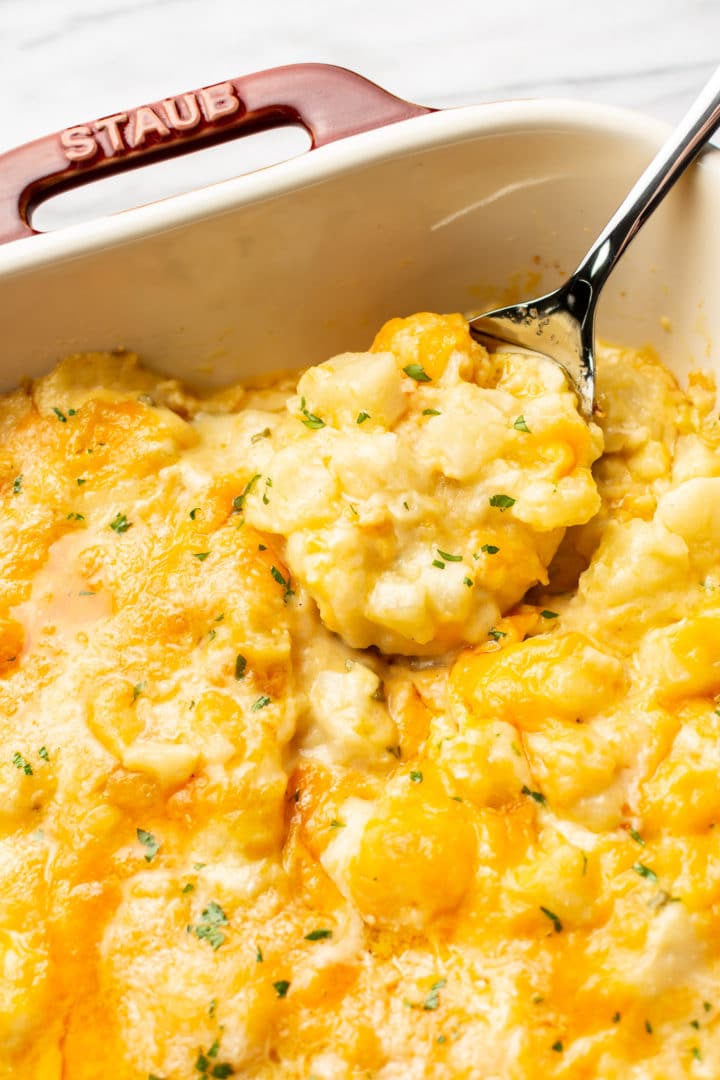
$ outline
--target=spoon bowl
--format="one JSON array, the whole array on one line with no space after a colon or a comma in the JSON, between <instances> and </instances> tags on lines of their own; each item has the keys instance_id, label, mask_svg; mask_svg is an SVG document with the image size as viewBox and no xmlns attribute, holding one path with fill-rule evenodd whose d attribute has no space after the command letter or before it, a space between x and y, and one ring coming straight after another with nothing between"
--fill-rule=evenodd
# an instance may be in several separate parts
<instances>
[{"instance_id":1,"label":"spoon bowl","mask_svg":"<svg viewBox=\"0 0 720 1080\"><path fill-rule=\"evenodd\" d=\"M470 333L483 344L518 346L546 356L564 370L577 396L580 410L587 420L593 415L595 397L594 319L596 306L603 286L627 246L701 150L720 124L720 71L719 67L616 211L575 271L558 289L537 298L489 311L469 320Z\"/></svg>"}]
</instances>

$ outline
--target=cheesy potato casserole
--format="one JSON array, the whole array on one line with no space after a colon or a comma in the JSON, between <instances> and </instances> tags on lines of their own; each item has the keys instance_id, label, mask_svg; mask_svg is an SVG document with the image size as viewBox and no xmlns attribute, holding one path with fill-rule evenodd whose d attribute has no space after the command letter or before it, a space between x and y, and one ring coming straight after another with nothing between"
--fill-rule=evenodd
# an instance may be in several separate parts
<instances>
[{"instance_id":1,"label":"cheesy potato casserole","mask_svg":"<svg viewBox=\"0 0 720 1080\"><path fill-rule=\"evenodd\" d=\"M463 317L423 314L387 323L368 353L340 355L301 374L202 397L149 371L124 352L69 357L51 373L0 400L0 1077L39 1080L184 1080L235 1076L277 1080L516 1080L538 1077L651 1079L720 1077L720 533L720 438L711 379L697 373L684 392L650 352L600 349L597 423L585 424L560 369L538 358L485 351L471 340Z\"/></svg>"}]
</instances>

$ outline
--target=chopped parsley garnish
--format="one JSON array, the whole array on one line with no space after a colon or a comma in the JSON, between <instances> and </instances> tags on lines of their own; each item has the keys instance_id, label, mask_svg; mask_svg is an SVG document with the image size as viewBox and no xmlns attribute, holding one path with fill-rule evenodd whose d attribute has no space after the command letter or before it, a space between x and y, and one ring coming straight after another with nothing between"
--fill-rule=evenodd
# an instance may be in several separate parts
<instances>
[{"instance_id":1,"label":"chopped parsley garnish","mask_svg":"<svg viewBox=\"0 0 720 1080\"><path fill-rule=\"evenodd\" d=\"M540 612L542 618L551 620L559 617L558 613L547 609L545 609Z\"/></svg>"},{"instance_id":2,"label":"chopped parsley garnish","mask_svg":"<svg viewBox=\"0 0 720 1080\"><path fill-rule=\"evenodd\" d=\"M189 515L190 519L195 520L200 509L199 507L194 507L196 508L191 509L189 513Z\"/></svg>"},{"instance_id":3,"label":"chopped parsley garnish","mask_svg":"<svg viewBox=\"0 0 720 1080\"><path fill-rule=\"evenodd\" d=\"M332 819L330 822L330 828L336 829L345 827L345 823L342 822L336 819Z\"/></svg>"},{"instance_id":4,"label":"chopped parsley garnish","mask_svg":"<svg viewBox=\"0 0 720 1080\"><path fill-rule=\"evenodd\" d=\"M361 425L366 421L371 418L369 413L365 412L366 411L362 411L357 414L356 424Z\"/></svg>"},{"instance_id":5,"label":"chopped parsley garnish","mask_svg":"<svg viewBox=\"0 0 720 1080\"><path fill-rule=\"evenodd\" d=\"M38 756L47 762L49 761L49 753L46 746L41 746L38 751Z\"/></svg>"},{"instance_id":6,"label":"chopped parsley garnish","mask_svg":"<svg viewBox=\"0 0 720 1080\"><path fill-rule=\"evenodd\" d=\"M324 420L308 411L304 396L301 400L300 410L304 418L302 421L305 426L311 429L318 429L326 426Z\"/></svg>"},{"instance_id":7,"label":"chopped parsley garnish","mask_svg":"<svg viewBox=\"0 0 720 1080\"><path fill-rule=\"evenodd\" d=\"M557 1040L556 1042L552 1044L551 1049L557 1053L563 1052L563 1044L561 1040Z\"/></svg>"},{"instance_id":8,"label":"chopped parsley garnish","mask_svg":"<svg viewBox=\"0 0 720 1080\"><path fill-rule=\"evenodd\" d=\"M265 551L267 550L267 546L265 544L259 543L258 546L258 550L261 551Z\"/></svg>"},{"instance_id":9,"label":"chopped parsley garnish","mask_svg":"<svg viewBox=\"0 0 720 1080\"><path fill-rule=\"evenodd\" d=\"M420 364L416 363L410 363L402 370L406 375L417 382L429 382L431 379Z\"/></svg>"},{"instance_id":10,"label":"chopped parsley garnish","mask_svg":"<svg viewBox=\"0 0 720 1080\"><path fill-rule=\"evenodd\" d=\"M213 1078L213 1080L225 1080L234 1074L234 1067L228 1063L224 1062L213 1064L219 1053L220 1047L220 1040L216 1038L210 1048L205 1052L201 1050L195 1062L195 1070L203 1077Z\"/></svg>"},{"instance_id":11,"label":"chopped parsley garnish","mask_svg":"<svg viewBox=\"0 0 720 1080\"><path fill-rule=\"evenodd\" d=\"M18 752L14 752L12 759L12 763L15 767L23 772L27 776L33 776L33 770L31 764Z\"/></svg>"},{"instance_id":12,"label":"chopped parsley garnish","mask_svg":"<svg viewBox=\"0 0 720 1080\"><path fill-rule=\"evenodd\" d=\"M703 1001L703 1008L706 1013L708 1013L711 1011L712 1007L711 1003L707 1001Z\"/></svg>"},{"instance_id":13,"label":"chopped parsley garnish","mask_svg":"<svg viewBox=\"0 0 720 1080\"><path fill-rule=\"evenodd\" d=\"M271 575L276 582L284 588L284 593L283 600L286 604L290 597L294 595L294 591L291 587L291 581L289 573L288 574L287 580L277 568L273 565L271 568Z\"/></svg>"},{"instance_id":14,"label":"chopped parsley garnish","mask_svg":"<svg viewBox=\"0 0 720 1080\"><path fill-rule=\"evenodd\" d=\"M700 1024L698 1020L693 1020L689 1022L690 1026L694 1028L695 1030L699 1030L700 1026Z\"/></svg>"},{"instance_id":15,"label":"chopped parsley garnish","mask_svg":"<svg viewBox=\"0 0 720 1080\"><path fill-rule=\"evenodd\" d=\"M702 1057L699 1048L695 1046L691 1050L692 1057L696 1060L700 1062L702 1061Z\"/></svg>"},{"instance_id":16,"label":"chopped parsley garnish","mask_svg":"<svg viewBox=\"0 0 720 1080\"><path fill-rule=\"evenodd\" d=\"M261 439L269 437L271 433L270 429L267 427L261 431L254 434L251 438L251 443L254 444L261 440Z\"/></svg>"},{"instance_id":17,"label":"chopped parsley garnish","mask_svg":"<svg viewBox=\"0 0 720 1080\"><path fill-rule=\"evenodd\" d=\"M521 793L530 797L537 803L541 805L545 805L547 800L545 796L541 792L532 790L526 785L523 785L521 789Z\"/></svg>"},{"instance_id":18,"label":"chopped parsley garnish","mask_svg":"<svg viewBox=\"0 0 720 1080\"><path fill-rule=\"evenodd\" d=\"M492 639L497 642L503 637L507 636L506 632L500 631L495 628L491 628L488 632L488 636Z\"/></svg>"},{"instance_id":19,"label":"chopped parsley garnish","mask_svg":"<svg viewBox=\"0 0 720 1080\"><path fill-rule=\"evenodd\" d=\"M141 681L133 687L132 701L135 702L145 689L146 685L145 681Z\"/></svg>"},{"instance_id":20,"label":"chopped parsley garnish","mask_svg":"<svg viewBox=\"0 0 720 1080\"><path fill-rule=\"evenodd\" d=\"M126 515L123 513L118 512L112 521L110 522L109 527L114 531L119 534L125 533L128 529L132 527L132 523L128 522Z\"/></svg>"},{"instance_id":21,"label":"chopped parsley garnish","mask_svg":"<svg viewBox=\"0 0 720 1080\"><path fill-rule=\"evenodd\" d=\"M442 415L440 411L432 408L427 408L422 411L422 415L429 416L437 416Z\"/></svg>"},{"instance_id":22,"label":"chopped parsley garnish","mask_svg":"<svg viewBox=\"0 0 720 1080\"><path fill-rule=\"evenodd\" d=\"M212 900L202 912L202 921L190 929L199 940L207 940L215 952L226 940L225 935L220 928L229 924L222 907Z\"/></svg>"},{"instance_id":23,"label":"chopped parsley garnish","mask_svg":"<svg viewBox=\"0 0 720 1080\"><path fill-rule=\"evenodd\" d=\"M512 507L517 500L505 494L500 493L490 496L489 500L489 504L491 507L498 508L502 512Z\"/></svg>"},{"instance_id":24,"label":"chopped parsley garnish","mask_svg":"<svg viewBox=\"0 0 720 1080\"><path fill-rule=\"evenodd\" d=\"M634 828L630 828L629 833L630 837L638 844L641 846L645 846L645 841L641 835Z\"/></svg>"},{"instance_id":25,"label":"chopped parsley garnish","mask_svg":"<svg viewBox=\"0 0 720 1080\"><path fill-rule=\"evenodd\" d=\"M273 986L276 992L278 998L285 998L290 986L290 982L287 980L280 980L273 983Z\"/></svg>"},{"instance_id":26,"label":"chopped parsley garnish","mask_svg":"<svg viewBox=\"0 0 720 1080\"><path fill-rule=\"evenodd\" d=\"M644 1026L647 1033L649 1034L653 1034L653 1028L649 1020L646 1019L644 1022Z\"/></svg>"},{"instance_id":27,"label":"chopped parsley garnish","mask_svg":"<svg viewBox=\"0 0 720 1080\"><path fill-rule=\"evenodd\" d=\"M439 1005L439 990L445 987L447 979L441 978L432 985L429 993L426 997L423 1004L423 1011L435 1011Z\"/></svg>"},{"instance_id":28,"label":"chopped parsley garnish","mask_svg":"<svg viewBox=\"0 0 720 1080\"><path fill-rule=\"evenodd\" d=\"M237 496L233 499L233 513L239 513L243 511L246 499L259 479L261 478L261 474L255 474L246 484L241 494Z\"/></svg>"},{"instance_id":29,"label":"chopped parsley garnish","mask_svg":"<svg viewBox=\"0 0 720 1080\"><path fill-rule=\"evenodd\" d=\"M262 501L264 505L268 505L270 500L268 493L268 489L272 487L273 483L271 477L267 477L265 483L265 489L262 496Z\"/></svg>"},{"instance_id":30,"label":"chopped parsley garnish","mask_svg":"<svg viewBox=\"0 0 720 1080\"><path fill-rule=\"evenodd\" d=\"M264 959L261 947L257 945L256 952L256 963L263 963Z\"/></svg>"},{"instance_id":31,"label":"chopped parsley garnish","mask_svg":"<svg viewBox=\"0 0 720 1080\"><path fill-rule=\"evenodd\" d=\"M421 771L415 770L410 771L410 778L411 782L418 784L423 782L423 775Z\"/></svg>"},{"instance_id":32,"label":"chopped parsley garnish","mask_svg":"<svg viewBox=\"0 0 720 1080\"><path fill-rule=\"evenodd\" d=\"M529 427L528 427L523 415L519 415L515 420L513 424L514 429L526 433L531 433Z\"/></svg>"},{"instance_id":33,"label":"chopped parsley garnish","mask_svg":"<svg viewBox=\"0 0 720 1080\"><path fill-rule=\"evenodd\" d=\"M470 588L474 585L473 581L467 576L463 578L463 584L468 587Z\"/></svg>"},{"instance_id":34,"label":"chopped parsley garnish","mask_svg":"<svg viewBox=\"0 0 720 1080\"><path fill-rule=\"evenodd\" d=\"M208 633L208 638L210 642L214 640L217 634L217 632L215 628L211 628L211 629Z\"/></svg>"},{"instance_id":35,"label":"chopped parsley garnish","mask_svg":"<svg viewBox=\"0 0 720 1080\"><path fill-rule=\"evenodd\" d=\"M544 906L540 906L540 911L552 922L555 933L560 933L563 928L562 923L558 916Z\"/></svg>"},{"instance_id":36,"label":"chopped parsley garnish","mask_svg":"<svg viewBox=\"0 0 720 1080\"><path fill-rule=\"evenodd\" d=\"M69 512L66 517L67 520L72 520L81 521L85 520L83 515L79 513L75 512Z\"/></svg>"},{"instance_id":37,"label":"chopped parsley garnish","mask_svg":"<svg viewBox=\"0 0 720 1080\"><path fill-rule=\"evenodd\" d=\"M481 552L491 555L497 554L500 550L498 546L493 545L489 544L485 544L481 546Z\"/></svg>"},{"instance_id":38,"label":"chopped parsley garnish","mask_svg":"<svg viewBox=\"0 0 720 1080\"><path fill-rule=\"evenodd\" d=\"M438 548L437 551L439 556L447 562L462 562L463 556L449 553L445 552Z\"/></svg>"},{"instance_id":39,"label":"chopped parsley garnish","mask_svg":"<svg viewBox=\"0 0 720 1080\"><path fill-rule=\"evenodd\" d=\"M247 668L247 660L242 654L238 654L236 658L234 674L236 680L242 680L245 676Z\"/></svg>"},{"instance_id":40,"label":"chopped parsley garnish","mask_svg":"<svg viewBox=\"0 0 720 1080\"><path fill-rule=\"evenodd\" d=\"M332 937L332 930L321 928L312 931L305 936L305 940L313 942L315 941L324 940Z\"/></svg>"},{"instance_id":41,"label":"chopped parsley garnish","mask_svg":"<svg viewBox=\"0 0 720 1080\"><path fill-rule=\"evenodd\" d=\"M619 1011L615 1012L612 1018L612 1022L615 1024L620 1022L621 1018L621 1014Z\"/></svg>"},{"instance_id":42,"label":"chopped parsley garnish","mask_svg":"<svg viewBox=\"0 0 720 1080\"><path fill-rule=\"evenodd\" d=\"M195 887L194 883L187 883L182 890L182 894L188 894L194 891Z\"/></svg>"},{"instance_id":43,"label":"chopped parsley garnish","mask_svg":"<svg viewBox=\"0 0 720 1080\"><path fill-rule=\"evenodd\" d=\"M257 712L264 708L271 703L271 698L266 695L260 695L256 700L251 707L251 711Z\"/></svg>"},{"instance_id":44,"label":"chopped parsley garnish","mask_svg":"<svg viewBox=\"0 0 720 1080\"><path fill-rule=\"evenodd\" d=\"M53 411L57 418L59 420L64 423L67 423L67 416L57 407L53 406Z\"/></svg>"},{"instance_id":45,"label":"chopped parsley garnish","mask_svg":"<svg viewBox=\"0 0 720 1080\"><path fill-rule=\"evenodd\" d=\"M387 752L394 756L398 760L400 760L402 755L401 747L399 745L393 746L392 745L386 747Z\"/></svg>"},{"instance_id":46,"label":"chopped parsley garnish","mask_svg":"<svg viewBox=\"0 0 720 1080\"><path fill-rule=\"evenodd\" d=\"M13 481L13 494L18 495L22 490L23 474L19 474Z\"/></svg>"},{"instance_id":47,"label":"chopped parsley garnish","mask_svg":"<svg viewBox=\"0 0 720 1080\"><path fill-rule=\"evenodd\" d=\"M193 557L197 559L198 561L203 562L208 558L211 553L210 551L201 552L193 553Z\"/></svg>"},{"instance_id":48,"label":"chopped parsley garnish","mask_svg":"<svg viewBox=\"0 0 720 1080\"><path fill-rule=\"evenodd\" d=\"M87 483L87 478L81 477L77 477L76 480L77 486L82 486Z\"/></svg>"},{"instance_id":49,"label":"chopped parsley garnish","mask_svg":"<svg viewBox=\"0 0 720 1080\"><path fill-rule=\"evenodd\" d=\"M433 560L432 562L432 566L437 568L444 569L446 564L440 560Z\"/></svg>"},{"instance_id":50,"label":"chopped parsley garnish","mask_svg":"<svg viewBox=\"0 0 720 1080\"><path fill-rule=\"evenodd\" d=\"M147 849L144 857L146 862L151 862L160 849L161 845L156 839L153 834L138 827L136 830L138 841Z\"/></svg>"},{"instance_id":51,"label":"chopped parsley garnish","mask_svg":"<svg viewBox=\"0 0 720 1080\"><path fill-rule=\"evenodd\" d=\"M641 863L639 862L633 864L632 869L640 876L653 882L658 882L657 874L652 869Z\"/></svg>"}]
</instances>

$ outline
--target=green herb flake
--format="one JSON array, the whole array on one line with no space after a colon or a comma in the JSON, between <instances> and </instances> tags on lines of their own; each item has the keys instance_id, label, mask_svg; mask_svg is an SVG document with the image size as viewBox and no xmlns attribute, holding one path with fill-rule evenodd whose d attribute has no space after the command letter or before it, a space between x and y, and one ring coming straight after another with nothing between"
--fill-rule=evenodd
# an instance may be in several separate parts
<instances>
[{"instance_id":1,"label":"green herb flake","mask_svg":"<svg viewBox=\"0 0 720 1080\"><path fill-rule=\"evenodd\" d=\"M259 543L258 546L258 551L265 551L267 550L267 546L265 544Z\"/></svg>"},{"instance_id":2,"label":"green herb flake","mask_svg":"<svg viewBox=\"0 0 720 1080\"><path fill-rule=\"evenodd\" d=\"M256 951L256 963L260 963L264 962L263 952L260 946L257 946Z\"/></svg>"},{"instance_id":3,"label":"green herb flake","mask_svg":"<svg viewBox=\"0 0 720 1080\"><path fill-rule=\"evenodd\" d=\"M363 424L366 421L371 418L369 413L365 412L366 411L362 411L358 413L356 420L356 424L359 425Z\"/></svg>"},{"instance_id":4,"label":"green herb flake","mask_svg":"<svg viewBox=\"0 0 720 1080\"><path fill-rule=\"evenodd\" d=\"M640 834L634 828L630 828L629 833L630 837L638 844L644 847L646 842Z\"/></svg>"},{"instance_id":5,"label":"green herb flake","mask_svg":"<svg viewBox=\"0 0 720 1080\"><path fill-rule=\"evenodd\" d=\"M247 660L241 653L236 656L234 675L235 679L239 681L245 677L247 668Z\"/></svg>"},{"instance_id":6,"label":"green herb flake","mask_svg":"<svg viewBox=\"0 0 720 1080\"><path fill-rule=\"evenodd\" d=\"M555 933L561 933L563 928L561 921L557 915L544 906L540 906L539 910L552 922Z\"/></svg>"},{"instance_id":7,"label":"green herb flake","mask_svg":"<svg viewBox=\"0 0 720 1080\"><path fill-rule=\"evenodd\" d=\"M652 869L641 863L639 862L633 864L632 869L640 876L653 882L658 882L657 874Z\"/></svg>"},{"instance_id":8,"label":"green herb flake","mask_svg":"<svg viewBox=\"0 0 720 1080\"><path fill-rule=\"evenodd\" d=\"M136 831L138 841L146 848L145 859L148 863L152 861L159 851L162 845L157 841L153 834L138 827Z\"/></svg>"},{"instance_id":9,"label":"green herb flake","mask_svg":"<svg viewBox=\"0 0 720 1080\"><path fill-rule=\"evenodd\" d=\"M69 520L81 521L85 520L84 515L76 512L71 512L66 515L66 519Z\"/></svg>"},{"instance_id":10,"label":"green herb flake","mask_svg":"<svg viewBox=\"0 0 720 1080\"><path fill-rule=\"evenodd\" d=\"M217 632L215 628L211 628L211 629L208 633L208 639L210 642L214 640L217 635Z\"/></svg>"},{"instance_id":11,"label":"green herb flake","mask_svg":"<svg viewBox=\"0 0 720 1080\"><path fill-rule=\"evenodd\" d=\"M63 423L67 423L67 416L57 407L53 406L52 410L59 421Z\"/></svg>"},{"instance_id":12,"label":"green herb flake","mask_svg":"<svg viewBox=\"0 0 720 1080\"><path fill-rule=\"evenodd\" d=\"M196 508L191 509L189 513L189 516L191 520L195 520L200 509L199 507L194 507Z\"/></svg>"},{"instance_id":13,"label":"green herb flake","mask_svg":"<svg viewBox=\"0 0 720 1080\"><path fill-rule=\"evenodd\" d=\"M415 770L410 771L410 779L412 783L418 784L423 782L423 775L421 771Z\"/></svg>"},{"instance_id":14,"label":"green herb flake","mask_svg":"<svg viewBox=\"0 0 720 1080\"><path fill-rule=\"evenodd\" d=\"M398 745L393 746L387 746L386 748L387 752L394 756L398 760L400 760L402 755L401 747Z\"/></svg>"},{"instance_id":15,"label":"green herb flake","mask_svg":"<svg viewBox=\"0 0 720 1080\"><path fill-rule=\"evenodd\" d=\"M516 502L517 500L505 494L499 493L489 497L489 504L491 507L498 508L502 512L512 507Z\"/></svg>"},{"instance_id":16,"label":"green herb flake","mask_svg":"<svg viewBox=\"0 0 720 1080\"><path fill-rule=\"evenodd\" d=\"M498 553L500 549L499 547L494 545L489 544L485 544L481 546L481 552L490 555L494 555Z\"/></svg>"},{"instance_id":17,"label":"green herb flake","mask_svg":"<svg viewBox=\"0 0 720 1080\"><path fill-rule=\"evenodd\" d=\"M703 1008L706 1013L708 1013L712 1010L712 1006L710 1002L704 1000L703 1004Z\"/></svg>"},{"instance_id":18,"label":"green herb flake","mask_svg":"<svg viewBox=\"0 0 720 1080\"><path fill-rule=\"evenodd\" d=\"M521 793L528 796L540 805L545 805L547 801L545 796L541 792L532 790L527 785L523 785L521 789Z\"/></svg>"},{"instance_id":19,"label":"green herb flake","mask_svg":"<svg viewBox=\"0 0 720 1080\"><path fill-rule=\"evenodd\" d=\"M332 937L332 931L324 928L316 929L305 935L305 940L313 942L321 940L325 940Z\"/></svg>"},{"instance_id":20,"label":"green herb flake","mask_svg":"<svg viewBox=\"0 0 720 1080\"><path fill-rule=\"evenodd\" d=\"M234 1071L233 1067L228 1063L219 1063L214 1066L210 1074L213 1080L227 1080L227 1078L233 1075Z\"/></svg>"},{"instance_id":21,"label":"green herb flake","mask_svg":"<svg viewBox=\"0 0 720 1080\"><path fill-rule=\"evenodd\" d=\"M229 924L222 907L212 900L202 912L201 921L195 926L190 929L199 940L207 940L213 950L217 951L227 938L220 928Z\"/></svg>"},{"instance_id":22,"label":"green herb flake","mask_svg":"<svg viewBox=\"0 0 720 1080\"><path fill-rule=\"evenodd\" d=\"M251 712L257 712L264 708L270 704L272 699L266 695L260 695L251 706Z\"/></svg>"},{"instance_id":23,"label":"green herb flake","mask_svg":"<svg viewBox=\"0 0 720 1080\"><path fill-rule=\"evenodd\" d=\"M446 564L443 562L439 560L433 560L432 562L432 566L440 569L444 569Z\"/></svg>"},{"instance_id":24,"label":"green herb flake","mask_svg":"<svg viewBox=\"0 0 720 1080\"><path fill-rule=\"evenodd\" d=\"M143 680L137 684L133 688L132 700L133 704L137 699L144 691L147 683Z\"/></svg>"},{"instance_id":25,"label":"green herb flake","mask_svg":"<svg viewBox=\"0 0 720 1080\"><path fill-rule=\"evenodd\" d=\"M287 580L283 575L274 565L271 568L271 575L276 582L284 588L283 602L287 603L290 597L294 595L294 591L291 587L291 581L289 572Z\"/></svg>"},{"instance_id":26,"label":"green herb flake","mask_svg":"<svg viewBox=\"0 0 720 1080\"><path fill-rule=\"evenodd\" d=\"M523 415L519 415L515 420L513 424L513 428L518 431L526 433L531 433Z\"/></svg>"},{"instance_id":27,"label":"green herb flake","mask_svg":"<svg viewBox=\"0 0 720 1080\"><path fill-rule=\"evenodd\" d=\"M285 998L289 989L291 984L288 980L280 980L273 983L273 986L276 992L277 997L281 999Z\"/></svg>"},{"instance_id":28,"label":"green herb flake","mask_svg":"<svg viewBox=\"0 0 720 1080\"><path fill-rule=\"evenodd\" d=\"M118 512L108 526L114 531L119 534L125 533L128 529L132 527L132 523L128 522L126 515L123 513Z\"/></svg>"},{"instance_id":29,"label":"green herb flake","mask_svg":"<svg viewBox=\"0 0 720 1080\"><path fill-rule=\"evenodd\" d=\"M199 871L203 869L207 864L204 862L197 862L193 864L193 868L195 871Z\"/></svg>"},{"instance_id":30,"label":"green herb flake","mask_svg":"<svg viewBox=\"0 0 720 1080\"><path fill-rule=\"evenodd\" d=\"M488 637L497 642L503 637L507 636L506 632L501 631L495 628L491 628L488 632Z\"/></svg>"},{"instance_id":31,"label":"green herb flake","mask_svg":"<svg viewBox=\"0 0 720 1080\"><path fill-rule=\"evenodd\" d=\"M302 423L311 430L316 430L325 427L326 425L324 420L311 412L307 409L304 396L301 400L301 405L300 410L303 417Z\"/></svg>"},{"instance_id":32,"label":"green herb flake","mask_svg":"<svg viewBox=\"0 0 720 1080\"><path fill-rule=\"evenodd\" d=\"M345 827L345 823L342 822L336 819L332 819L330 822L330 828L334 829L341 828Z\"/></svg>"},{"instance_id":33,"label":"green herb flake","mask_svg":"<svg viewBox=\"0 0 720 1080\"><path fill-rule=\"evenodd\" d=\"M216 998L212 998L210 1002L208 1009L208 1016L212 1018L214 1017L217 1007L218 1002Z\"/></svg>"},{"instance_id":34,"label":"green herb flake","mask_svg":"<svg viewBox=\"0 0 720 1080\"><path fill-rule=\"evenodd\" d=\"M427 408L422 410L422 415L427 416L438 416L442 415L440 411L432 408Z\"/></svg>"},{"instance_id":35,"label":"green herb flake","mask_svg":"<svg viewBox=\"0 0 720 1080\"><path fill-rule=\"evenodd\" d=\"M27 776L33 776L33 770L31 764L18 752L14 752L12 759L12 763L15 767L23 772Z\"/></svg>"},{"instance_id":36,"label":"green herb flake","mask_svg":"<svg viewBox=\"0 0 720 1080\"><path fill-rule=\"evenodd\" d=\"M537 994L532 997L532 1003L536 1005L544 1003L545 999L543 995Z\"/></svg>"},{"instance_id":37,"label":"green herb flake","mask_svg":"<svg viewBox=\"0 0 720 1080\"><path fill-rule=\"evenodd\" d=\"M436 1043L440 1045L444 1044L446 1041L446 1037L445 1035L441 1035L436 1038Z\"/></svg>"},{"instance_id":38,"label":"green herb flake","mask_svg":"<svg viewBox=\"0 0 720 1080\"><path fill-rule=\"evenodd\" d=\"M647 1033L649 1034L653 1034L653 1028L649 1020L646 1019L644 1022L644 1026Z\"/></svg>"},{"instance_id":39,"label":"green herb flake","mask_svg":"<svg viewBox=\"0 0 720 1080\"><path fill-rule=\"evenodd\" d=\"M473 583L472 579L466 576L463 579L463 583L466 587L471 588L472 588L474 583Z\"/></svg>"},{"instance_id":40,"label":"green herb flake","mask_svg":"<svg viewBox=\"0 0 720 1080\"><path fill-rule=\"evenodd\" d=\"M187 883L182 890L183 895L191 893L195 890L195 885L192 883Z\"/></svg>"},{"instance_id":41,"label":"green herb flake","mask_svg":"<svg viewBox=\"0 0 720 1080\"><path fill-rule=\"evenodd\" d=\"M561 1040L557 1040L556 1042L552 1044L551 1049L554 1051L559 1053L563 1052L563 1044Z\"/></svg>"},{"instance_id":42,"label":"green herb flake","mask_svg":"<svg viewBox=\"0 0 720 1080\"><path fill-rule=\"evenodd\" d=\"M447 981L445 978L441 978L432 985L429 993L424 1000L423 1007L423 1011L435 1011L439 1005L439 991L445 987Z\"/></svg>"},{"instance_id":43,"label":"green herb flake","mask_svg":"<svg viewBox=\"0 0 720 1080\"><path fill-rule=\"evenodd\" d=\"M77 477L76 480L77 486L82 486L87 483L87 478L81 477Z\"/></svg>"},{"instance_id":44,"label":"green herb flake","mask_svg":"<svg viewBox=\"0 0 720 1080\"><path fill-rule=\"evenodd\" d=\"M417 382L427 382L431 381L431 377L427 375L427 374L421 364L415 363L411 363L402 369L406 375Z\"/></svg>"},{"instance_id":45,"label":"green herb flake","mask_svg":"<svg viewBox=\"0 0 720 1080\"><path fill-rule=\"evenodd\" d=\"M699 1062L702 1062L702 1057L699 1049L696 1045L695 1047L691 1048L691 1054L693 1058Z\"/></svg>"},{"instance_id":46,"label":"green herb flake","mask_svg":"<svg viewBox=\"0 0 720 1080\"><path fill-rule=\"evenodd\" d=\"M462 562L463 556L461 555L453 554L445 552L438 548L437 551L439 556L447 562Z\"/></svg>"},{"instance_id":47,"label":"green herb flake","mask_svg":"<svg viewBox=\"0 0 720 1080\"><path fill-rule=\"evenodd\" d=\"M247 496L250 494L258 480L261 478L261 474L255 474L246 484L241 494L237 496L233 499L233 513L241 513L244 508Z\"/></svg>"},{"instance_id":48,"label":"green herb flake","mask_svg":"<svg viewBox=\"0 0 720 1080\"><path fill-rule=\"evenodd\" d=\"M22 490L23 478L23 474L19 474L13 481L13 494L15 495L19 494Z\"/></svg>"},{"instance_id":49,"label":"green herb flake","mask_svg":"<svg viewBox=\"0 0 720 1080\"><path fill-rule=\"evenodd\" d=\"M254 434L251 438L251 443L254 444L260 441L261 439L269 437L271 434L270 428L267 427L261 431Z\"/></svg>"},{"instance_id":50,"label":"green herb flake","mask_svg":"<svg viewBox=\"0 0 720 1080\"><path fill-rule=\"evenodd\" d=\"M49 761L49 753L46 746L42 745L38 751L38 756L42 759L47 762Z\"/></svg>"},{"instance_id":51,"label":"green herb flake","mask_svg":"<svg viewBox=\"0 0 720 1080\"><path fill-rule=\"evenodd\" d=\"M210 551L201 552L193 553L193 557L197 559L198 561L203 562L208 558L211 553Z\"/></svg>"},{"instance_id":52,"label":"green herb flake","mask_svg":"<svg viewBox=\"0 0 720 1080\"><path fill-rule=\"evenodd\" d=\"M694 1019L688 1023L692 1027L696 1030L699 1030L700 1026L700 1025L699 1021Z\"/></svg>"},{"instance_id":53,"label":"green herb flake","mask_svg":"<svg viewBox=\"0 0 720 1080\"><path fill-rule=\"evenodd\" d=\"M550 620L555 619L559 617L559 613L546 609L545 609L540 612L541 617Z\"/></svg>"},{"instance_id":54,"label":"green herb flake","mask_svg":"<svg viewBox=\"0 0 720 1080\"><path fill-rule=\"evenodd\" d=\"M621 1019L621 1013L617 1010L613 1015L612 1019L612 1023L615 1024L619 1023Z\"/></svg>"}]
</instances>

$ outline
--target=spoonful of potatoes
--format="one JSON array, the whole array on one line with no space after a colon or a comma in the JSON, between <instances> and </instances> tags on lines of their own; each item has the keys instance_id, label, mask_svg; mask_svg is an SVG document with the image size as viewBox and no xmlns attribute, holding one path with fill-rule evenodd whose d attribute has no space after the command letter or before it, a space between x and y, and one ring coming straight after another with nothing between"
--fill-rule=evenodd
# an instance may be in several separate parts
<instances>
[{"instance_id":1,"label":"spoonful of potatoes","mask_svg":"<svg viewBox=\"0 0 720 1080\"><path fill-rule=\"evenodd\" d=\"M720 124L720 72L718 68L695 101L628 194L568 280L557 289L540 297L490 311L471 319L469 325L472 336L483 344L499 343L522 347L547 356L563 368L578 398L581 411L589 420L593 410L595 395L594 324L596 306L602 289L620 257L638 232Z\"/></svg>"}]
</instances>

